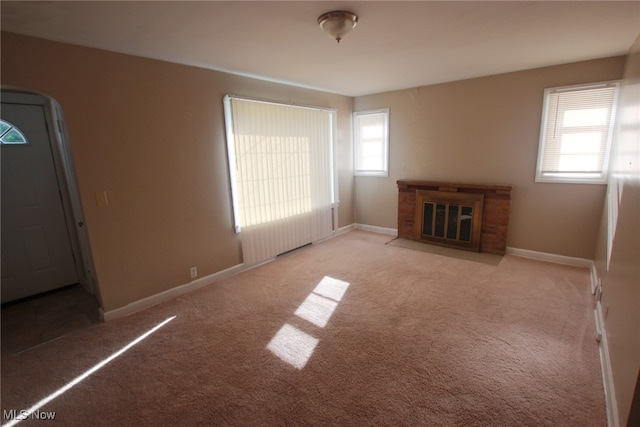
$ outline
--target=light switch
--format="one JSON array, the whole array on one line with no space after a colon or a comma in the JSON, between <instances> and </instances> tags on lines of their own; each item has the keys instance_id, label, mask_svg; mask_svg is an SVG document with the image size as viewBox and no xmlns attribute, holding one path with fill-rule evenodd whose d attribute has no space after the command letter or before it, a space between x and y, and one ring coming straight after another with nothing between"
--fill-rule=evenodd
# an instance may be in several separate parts
<instances>
[{"instance_id":1,"label":"light switch","mask_svg":"<svg viewBox=\"0 0 640 427\"><path fill-rule=\"evenodd\" d=\"M96 192L95 194L96 198L96 202L98 206L107 206L108 204L107 192L106 191L102 191L100 192Z\"/></svg>"}]
</instances>

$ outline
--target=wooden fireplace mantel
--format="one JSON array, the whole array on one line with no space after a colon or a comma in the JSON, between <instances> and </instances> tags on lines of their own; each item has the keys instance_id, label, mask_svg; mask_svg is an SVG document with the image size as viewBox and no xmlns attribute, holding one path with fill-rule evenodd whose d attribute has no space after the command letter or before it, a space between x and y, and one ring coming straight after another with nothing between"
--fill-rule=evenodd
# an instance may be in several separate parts
<instances>
[{"instance_id":1,"label":"wooden fireplace mantel","mask_svg":"<svg viewBox=\"0 0 640 427\"><path fill-rule=\"evenodd\" d=\"M421 190L483 194L484 198L479 251L503 255L506 251L508 226L511 209L511 202L512 186L508 185L461 183L412 180L397 180L399 193L398 206L398 237L410 239L415 239L415 219L417 192Z\"/></svg>"},{"instance_id":2,"label":"wooden fireplace mantel","mask_svg":"<svg viewBox=\"0 0 640 427\"><path fill-rule=\"evenodd\" d=\"M483 194L492 193L496 196L511 198L512 186L508 185L486 184L473 184L430 181L412 180L398 180L397 183L399 190L408 189L414 189L438 191L467 192L465 193L481 193Z\"/></svg>"}]
</instances>

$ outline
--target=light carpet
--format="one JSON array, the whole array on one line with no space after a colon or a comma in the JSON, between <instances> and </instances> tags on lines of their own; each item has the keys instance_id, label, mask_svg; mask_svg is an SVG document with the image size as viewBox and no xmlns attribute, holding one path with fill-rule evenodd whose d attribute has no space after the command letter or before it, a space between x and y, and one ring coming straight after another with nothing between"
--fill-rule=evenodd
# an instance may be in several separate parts
<instances>
[{"instance_id":1,"label":"light carpet","mask_svg":"<svg viewBox=\"0 0 640 427\"><path fill-rule=\"evenodd\" d=\"M177 317L40 409L56 413L55 421L26 420L23 425L108 426L171 425L474 426L606 426L605 407L587 270L505 255L497 266L386 245L390 237L362 231L351 231L128 317L101 324L2 360L2 411L26 409L171 316Z\"/></svg>"}]
</instances>

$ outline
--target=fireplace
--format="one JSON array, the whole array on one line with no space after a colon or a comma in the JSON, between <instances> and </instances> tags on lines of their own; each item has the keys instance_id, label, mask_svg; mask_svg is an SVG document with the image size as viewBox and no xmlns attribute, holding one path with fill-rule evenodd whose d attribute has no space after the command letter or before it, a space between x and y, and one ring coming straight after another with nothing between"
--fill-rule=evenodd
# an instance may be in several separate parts
<instances>
[{"instance_id":1,"label":"fireplace","mask_svg":"<svg viewBox=\"0 0 640 427\"><path fill-rule=\"evenodd\" d=\"M467 184L401 180L398 182L399 194L398 221L398 237L469 250L500 254L505 254L506 248L512 186L502 185Z\"/></svg>"}]
</instances>

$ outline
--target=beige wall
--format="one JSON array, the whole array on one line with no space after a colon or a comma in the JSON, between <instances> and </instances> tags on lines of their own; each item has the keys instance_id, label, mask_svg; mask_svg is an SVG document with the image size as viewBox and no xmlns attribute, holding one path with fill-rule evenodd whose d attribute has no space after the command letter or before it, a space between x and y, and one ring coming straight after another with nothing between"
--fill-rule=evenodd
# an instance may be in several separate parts
<instances>
[{"instance_id":1,"label":"beige wall","mask_svg":"<svg viewBox=\"0 0 640 427\"><path fill-rule=\"evenodd\" d=\"M640 368L640 35L627 58L618 113L618 124L611 159L609 195L618 207L617 220L611 253L609 268L607 268L607 246L609 222L608 209L605 205L596 253L596 267L602 281L602 296L601 303L605 316L605 326L620 420L620 425L626 425Z\"/></svg>"},{"instance_id":2,"label":"beige wall","mask_svg":"<svg viewBox=\"0 0 640 427\"><path fill-rule=\"evenodd\" d=\"M390 108L390 174L389 178L357 177L355 198L356 223L397 229L397 179L417 179L477 183L509 184L514 186L508 241L510 247L583 258L592 259L605 192L605 185L543 184L534 182L544 88L622 78L624 56L551 67L359 97L355 99L354 111L386 107Z\"/></svg>"},{"instance_id":3,"label":"beige wall","mask_svg":"<svg viewBox=\"0 0 640 427\"><path fill-rule=\"evenodd\" d=\"M47 94L58 100L65 112L103 307L108 311L190 281L189 268L196 265L201 278L242 262L238 236L233 233L232 215L224 134L223 96L228 93L277 101L336 108L338 112L339 227L354 222L350 115L353 103L353 98L266 82L213 71L58 43L2 32L2 86L15 86ZM98 208L94 193L104 190L108 192L109 206Z\"/></svg>"}]
</instances>

